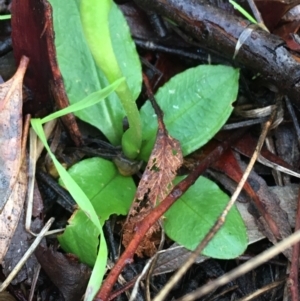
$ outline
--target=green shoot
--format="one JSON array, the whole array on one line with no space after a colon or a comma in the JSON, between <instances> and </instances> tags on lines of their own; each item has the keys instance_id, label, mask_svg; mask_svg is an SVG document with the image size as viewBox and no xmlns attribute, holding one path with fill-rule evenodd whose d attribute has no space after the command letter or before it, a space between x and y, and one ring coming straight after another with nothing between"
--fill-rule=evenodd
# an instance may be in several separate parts
<instances>
[{"instance_id":1,"label":"green shoot","mask_svg":"<svg viewBox=\"0 0 300 301\"><path fill-rule=\"evenodd\" d=\"M229 0L229 3L233 5L233 7L237 10L243 15L251 22L255 24L259 24L258 23L246 10L237 3L235 1L231 0Z\"/></svg>"},{"instance_id":2,"label":"green shoot","mask_svg":"<svg viewBox=\"0 0 300 301\"><path fill-rule=\"evenodd\" d=\"M110 83L111 83L123 76L122 71L116 57L113 47L109 25L109 15L114 4L113 4L112 0L105 0L101 1L95 0L82 0L81 2L80 11L83 28L86 39L97 66L102 70ZM124 134L122 138L122 146L124 154L129 158L133 159L137 157L140 151L142 140L142 133L141 122L138 109L135 100L127 82L123 82L116 90L117 95L118 95L127 116L129 124L129 129Z\"/></svg>"},{"instance_id":3,"label":"green shoot","mask_svg":"<svg viewBox=\"0 0 300 301\"><path fill-rule=\"evenodd\" d=\"M11 15L0 15L0 20L6 20L11 19Z\"/></svg>"}]
</instances>

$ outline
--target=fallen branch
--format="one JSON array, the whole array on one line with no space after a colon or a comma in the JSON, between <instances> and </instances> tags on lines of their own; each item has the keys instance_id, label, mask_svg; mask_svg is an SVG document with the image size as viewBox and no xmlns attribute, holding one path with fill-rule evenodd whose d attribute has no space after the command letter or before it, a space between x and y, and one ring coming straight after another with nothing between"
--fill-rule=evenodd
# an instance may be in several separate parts
<instances>
[{"instance_id":1,"label":"fallen branch","mask_svg":"<svg viewBox=\"0 0 300 301\"><path fill-rule=\"evenodd\" d=\"M201 42L201 46L228 59L232 59L235 52L236 45L240 36L250 24L250 22L238 17L229 14L225 11L212 6L205 1L185 0L135 0L136 3L148 11L152 11L161 15L176 23L197 40ZM296 61L291 53L286 49L284 41L277 36L269 33L257 27L252 31L239 50L235 58L235 62L240 66L244 66L255 72L260 73L264 79L272 83L284 93L288 95L293 103L300 109L300 100L298 96L300 95L300 64Z\"/></svg>"}]
</instances>

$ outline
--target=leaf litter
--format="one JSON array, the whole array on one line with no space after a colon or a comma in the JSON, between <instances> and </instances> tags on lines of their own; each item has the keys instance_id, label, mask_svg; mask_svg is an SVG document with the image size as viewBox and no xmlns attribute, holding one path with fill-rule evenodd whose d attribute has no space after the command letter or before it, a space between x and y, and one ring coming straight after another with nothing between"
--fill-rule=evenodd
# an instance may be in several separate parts
<instances>
[{"instance_id":1,"label":"leaf litter","mask_svg":"<svg viewBox=\"0 0 300 301\"><path fill-rule=\"evenodd\" d=\"M27 190L27 166L25 154L22 159L22 83L29 59L24 56L21 60L19 68L13 77L8 81L0 85L0 90L1 100L0 104L1 108L0 113L0 129L1 133L0 140L0 161L1 165L0 172L1 185L0 190L1 191L0 202L1 211L0 216L0 261L1 263L9 247L12 236L13 236L19 221L20 216L22 212ZM11 126L12 123L16 126Z\"/></svg>"},{"instance_id":2,"label":"leaf litter","mask_svg":"<svg viewBox=\"0 0 300 301\"><path fill-rule=\"evenodd\" d=\"M13 77L8 81L0 85L0 149L0 212L2 211L10 195L17 180L21 164L21 151L22 129L22 87L23 79L29 60L28 58L23 57L20 62L19 68Z\"/></svg>"},{"instance_id":3,"label":"leaf litter","mask_svg":"<svg viewBox=\"0 0 300 301\"><path fill-rule=\"evenodd\" d=\"M152 186L150 184L149 187L146 189L141 189L146 191L142 191L141 194L143 196L142 199L146 196L144 195L148 196L145 202L148 203L150 198L149 196L152 191L151 188L156 187L157 183L157 182L153 181ZM150 173L150 171L153 172L161 171L156 169L156 158L154 158L153 162L152 160L152 165L150 165L149 170L147 168L146 171L149 171L149 173L148 178L147 176L145 181L147 185L149 181L150 183L149 176L153 175ZM164 189L157 187L159 188L155 189L157 192L157 200L154 201L154 205L150 203L150 207L153 206L151 207L155 206L156 203L159 198L158 196L160 191L162 191L162 195L163 195L163 191ZM170 184L169 182L166 187L167 187L167 189ZM146 184L145 187L147 187ZM157 139L158 141L158 136Z\"/></svg>"}]
</instances>

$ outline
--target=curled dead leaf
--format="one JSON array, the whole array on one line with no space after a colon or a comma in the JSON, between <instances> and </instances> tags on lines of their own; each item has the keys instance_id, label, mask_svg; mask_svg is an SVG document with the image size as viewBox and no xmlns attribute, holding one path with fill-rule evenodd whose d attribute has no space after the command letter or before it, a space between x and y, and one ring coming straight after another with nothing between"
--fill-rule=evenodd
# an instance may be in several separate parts
<instances>
[{"instance_id":1,"label":"curled dead leaf","mask_svg":"<svg viewBox=\"0 0 300 301\"><path fill-rule=\"evenodd\" d=\"M21 150L22 128L22 84L24 76L29 60L28 58L23 56L17 71L13 77L8 81L0 85L0 154L0 212L2 211L12 191L17 179L21 164Z\"/></svg>"},{"instance_id":2,"label":"curled dead leaf","mask_svg":"<svg viewBox=\"0 0 300 301\"><path fill-rule=\"evenodd\" d=\"M173 187L172 181L175 178L177 169L182 165L183 161L182 153L179 141L170 136L163 122L163 114L157 104L151 90L149 96L158 117L158 130L155 144L142 178L139 183L133 204L130 210L126 224L124 226L123 243L126 247L130 241L135 230L136 225L143 220L146 215L154 208L157 203L162 201L166 197ZM135 252L139 256L145 254L148 256L152 256L156 251L156 246L160 240L158 234L160 227L157 222L147 233L143 241Z\"/></svg>"},{"instance_id":3,"label":"curled dead leaf","mask_svg":"<svg viewBox=\"0 0 300 301\"><path fill-rule=\"evenodd\" d=\"M179 142L175 139L171 137L165 129L160 127L158 131L156 143L152 152L146 168L138 187L136 195L137 200L142 200L148 193L148 198L152 204L154 207L157 201L162 201L172 188L172 182L176 175L176 172L183 162L183 160Z\"/></svg>"}]
</instances>

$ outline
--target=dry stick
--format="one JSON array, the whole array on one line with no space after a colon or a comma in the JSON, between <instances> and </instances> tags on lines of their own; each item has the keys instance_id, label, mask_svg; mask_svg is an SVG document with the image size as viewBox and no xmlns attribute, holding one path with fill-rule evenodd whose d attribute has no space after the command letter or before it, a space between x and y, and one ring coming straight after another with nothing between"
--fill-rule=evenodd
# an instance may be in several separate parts
<instances>
[{"instance_id":1,"label":"dry stick","mask_svg":"<svg viewBox=\"0 0 300 301\"><path fill-rule=\"evenodd\" d=\"M130 297L129 301L133 301L136 300L137 295L140 282L145 278L146 278L146 286L145 291L146 301L151 301L150 291L149 286L150 288L150 278L158 258L159 253L162 249L165 242L165 234L163 230L162 229L161 240L158 249L158 250L154 255L153 257L149 259L143 270L136 280ZM162 227L161 222L160 225Z\"/></svg>"},{"instance_id":2,"label":"dry stick","mask_svg":"<svg viewBox=\"0 0 300 301\"><path fill-rule=\"evenodd\" d=\"M43 127L46 139L48 140L48 139L52 133L57 123L57 118L46 123ZM37 141L36 150L36 158L37 160L40 156L44 148L44 146L41 140L39 140Z\"/></svg>"},{"instance_id":3,"label":"dry stick","mask_svg":"<svg viewBox=\"0 0 300 301\"><path fill-rule=\"evenodd\" d=\"M108 300L113 300L123 293L125 292L135 285L140 275L138 275L133 278L120 288L116 290L111 293ZM152 273L151 272L151 266L155 263L154 266L154 271L157 267L156 264L154 261L154 256L162 254L167 252L168 251L172 251L179 248L183 248L183 246L177 246L166 250L162 250L157 252L153 257L148 260L151 261L152 261L149 270L148 274ZM149 275L143 275L145 276L141 279L143 280L145 277ZM281 265L283 266L287 265L282 263ZM142 274L146 268L146 266L145 266L143 272L142 270ZM278 264L277 260L274 264ZM158 275L160 274L154 274L154 276Z\"/></svg>"},{"instance_id":4,"label":"dry stick","mask_svg":"<svg viewBox=\"0 0 300 301\"><path fill-rule=\"evenodd\" d=\"M28 301L32 301L34 296L35 289L37 284L38 278L40 274L41 269L41 265L38 263L35 269L33 278L30 290L30 295L29 293Z\"/></svg>"},{"instance_id":5,"label":"dry stick","mask_svg":"<svg viewBox=\"0 0 300 301\"><path fill-rule=\"evenodd\" d=\"M154 110L156 115L157 115L157 120L159 124L159 128L160 126L164 131L168 131L167 130L163 121L164 114L163 112L156 101L148 78L146 74L144 72L143 74L143 79L149 99Z\"/></svg>"},{"instance_id":6,"label":"dry stick","mask_svg":"<svg viewBox=\"0 0 300 301\"><path fill-rule=\"evenodd\" d=\"M42 149L40 146L38 150L38 142L41 140L37 140L37 135L33 129L31 127L30 132L30 144L29 142L30 150L29 154L28 173L28 180L27 201L26 200L27 205L25 223L25 230L29 233L34 236L38 236L40 234L37 234L31 231L31 222L33 206L33 195L35 182L36 166L36 162L38 158L42 151ZM53 233L58 233L64 230L65 229L55 229L57 230L52 230L46 233L46 235L55 234ZM52 128L53 124L54 123L50 122L50 126L47 127L47 131L46 135L48 135L52 134L48 131Z\"/></svg>"},{"instance_id":7,"label":"dry stick","mask_svg":"<svg viewBox=\"0 0 300 301\"><path fill-rule=\"evenodd\" d=\"M173 275L169 281L165 286L154 299L153 301L163 301L170 291L176 284L191 266L195 261L201 252L207 245L215 235L222 226L229 211L233 206L245 183L256 161L264 142L266 136L274 118L275 114L275 110L274 110L269 120L265 124L261 134L255 150L249 163L242 177L240 182L230 200L222 213L214 225L209 232L191 255L180 269Z\"/></svg>"},{"instance_id":8,"label":"dry stick","mask_svg":"<svg viewBox=\"0 0 300 301\"><path fill-rule=\"evenodd\" d=\"M298 286L298 276L299 262L300 244L298 243L293 246L291 262L291 267L290 271L289 280L290 283L289 288L291 293L292 301L298 301L299 299ZM295 230L296 231L300 229L300 191L299 189L298 196L298 203L296 219Z\"/></svg>"},{"instance_id":9,"label":"dry stick","mask_svg":"<svg viewBox=\"0 0 300 301\"><path fill-rule=\"evenodd\" d=\"M136 282L137 281L139 276L136 276L119 289L111 293L111 294L108 299L109 301L112 300L113 300L123 293L124 293L134 286Z\"/></svg>"},{"instance_id":10,"label":"dry stick","mask_svg":"<svg viewBox=\"0 0 300 301\"><path fill-rule=\"evenodd\" d=\"M37 234L33 233L30 228L31 227L31 223L33 204L34 183L35 179L36 163L37 158L36 153L36 151L37 135L33 129L31 127L30 132L30 147L29 158L28 177L28 181L27 202L27 206L25 224L25 230L34 236L37 236Z\"/></svg>"},{"instance_id":11,"label":"dry stick","mask_svg":"<svg viewBox=\"0 0 300 301\"><path fill-rule=\"evenodd\" d=\"M150 265L149 271L148 269L147 274L147 275L145 283L146 287L146 291L145 295L146 297L146 301L151 301L150 287L150 283L151 277L155 268L156 263L157 263L159 252L162 250L165 243L165 232L161 223L160 221L160 225L162 229L161 240L158 249L158 253L157 251Z\"/></svg>"},{"instance_id":12,"label":"dry stick","mask_svg":"<svg viewBox=\"0 0 300 301\"><path fill-rule=\"evenodd\" d=\"M287 238L247 262L217 279L212 281L208 284L198 289L192 293L188 294L181 298L175 301L192 301L199 298L220 287L232 281L254 269L262 264L263 264L275 256L279 254L294 244L300 241L300 229L294 233Z\"/></svg>"},{"instance_id":13,"label":"dry stick","mask_svg":"<svg viewBox=\"0 0 300 301\"><path fill-rule=\"evenodd\" d=\"M26 148L28 136L28 134L30 126L30 119L31 117L28 113L25 117L24 125L23 128L22 139L21 150L22 148L21 157L21 161L23 161L25 157L26 153Z\"/></svg>"},{"instance_id":14,"label":"dry stick","mask_svg":"<svg viewBox=\"0 0 300 301\"><path fill-rule=\"evenodd\" d=\"M254 16L258 23L261 27L262 28L268 32L269 32L269 31L265 25L261 15L254 1L255 0L249 0L247 1L251 9Z\"/></svg>"},{"instance_id":15,"label":"dry stick","mask_svg":"<svg viewBox=\"0 0 300 301\"><path fill-rule=\"evenodd\" d=\"M236 301L248 301L253 300L259 296L279 286L285 282L286 280L286 278L279 280L272 282L265 286L246 296Z\"/></svg>"},{"instance_id":16,"label":"dry stick","mask_svg":"<svg viewBox=\"0 0 300 301\"><path fill-rule=\"evenodd\" d=\"M213 301L218 300L226 294L234 290L238 289L238 285L236 285L238 284L234 285L223 290L223 291L216 295L213 295L215 296L207 301Z\"/></svg>"},{"instance_id":17,"label":"dry stick","mask_svg":"<svg viewBox=\"0 0 300 301\"><path fill-rule=\"evenodd\" d=\"M117 262L108 275L94 300L97 301L105 301L109 299L109 295L119 275L124 267L131 262L137 248L147 232L159 219L175 202L198 178L203 172L221 156L224 151L230 147L232 143L238 139L246 132L247 128L244 128L233 133L228 139L229 140L223 142L214 149L186 178L175 186L166 198L145 217L142 222L136 225L135 234L133 238Z\"/></svg>"}]
</instances>

